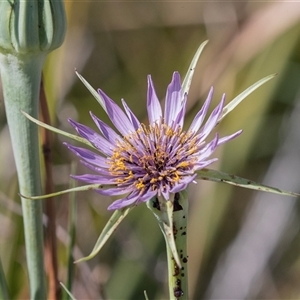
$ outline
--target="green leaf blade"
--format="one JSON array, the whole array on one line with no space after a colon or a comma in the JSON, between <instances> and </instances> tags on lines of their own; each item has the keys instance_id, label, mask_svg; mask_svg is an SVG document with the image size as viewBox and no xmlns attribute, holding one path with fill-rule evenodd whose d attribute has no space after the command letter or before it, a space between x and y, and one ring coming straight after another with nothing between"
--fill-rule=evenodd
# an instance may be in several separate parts
<instances>
[{"instance_id":1,"label":"green leaf blade","mask_svg":"<svg viewBox=\"0 0 300 300\"><path fill-rule=\"evenodd\" d=\"M270 75L265 77L261 79L249 87L241 93L226 105L223 109L222 115L219 120L218 123L229 113L235 108L248 96L252 93L258 88L270 80L274 78L277 74L272 74Z\"/></svg>"},{"instance_id":2,"label":"green leaf blade","mask_svg":"<svg viewBox=\"0 0 300 300\"><path fill-rule=\"evenodd\" d=\"M83 138L69 133L59 129L47 124L40 121L34 118L25 112L23 111L21 112L30 120L36 124L51 131L59 134L74 140L87 145L95 149L96 149L90 142Z\"/></svg>"},{"instance_id":3,"label":"green leaf blade","mask_svg":"<svg viewBox=\"0 0 300 300\"><path fill-rule=\"evenodd\" d=\"M94 97L97 101L102 107L107 114L107 111L104 100L103 99L100 95L85 79L85 78L76 71L75 72L76 74L81 81L86 87Z\"/></svg>"},{"instance_id":4,"label":"green leaf blade","mask_svg":"<svg viewBox=\"0 0 300 300\"><path fill-rule=\"evenodd\" d=\"M76 263L86 261L94 257L102 248L112 234L125 217L126 217L133 207L133 206L129 207L126 207L122 209L118 210L115 211L111 217L102 231L93 249L89 255L78 260L74 262Z\"/></svg>"},{"instance_id":5,"label":"green leaf blade","mask_svg":"<svg viewBox=\"0 0 300 300\"><path fill-rule=\"evenodd\" d=\"M221 182L237 186L244 188L272 193L287 196L297 197L300 196L300 194L283 190L278 188L273 187L257 183L257 182L234 175L229 174L215 170L207 169L203 169L197 172L197 175L198 173L197 179L206 180L217 182Z\"/></svg>"},{"instance_id":6,"label":"green leaf blade","mask_svg":"<svg viewBox=\"0 0 300 300\"><path fill-rule=\"evenodd\" d=\"M208 40L202 43L197 50L191 62L186 75L183 81L182 86L183 94L188 94L192 80L197 63L204 48L208 42Z\"/></svg>"},{"instance_id":7,"label":"green leaf blade","mask_svg":"<svg viewBox=\"0 0 300 300\"><path fill-rule=\"evenodd\" d=\"M76 299L72 294L62 282L60 282L60 284L63 288L70 298L72 300L76 300Z\"/></svg>"},{"instance_id":8,"label":"green leaf blade","mask_svg":"<svg viewBox=\"0 0 300 300\"><path fill-rule=\"evenodd\" d=\"M107 189L112 187L116 187L113 185L104 185L106 186L99 184L89 184L91 185L86 185L68 189L53 193L37 196L31 196L21 195L23 198L31 200L37 200L49 198L58 196L69 193L75 192L88 191L90 190Z\"/></svg>"}]
</instances>

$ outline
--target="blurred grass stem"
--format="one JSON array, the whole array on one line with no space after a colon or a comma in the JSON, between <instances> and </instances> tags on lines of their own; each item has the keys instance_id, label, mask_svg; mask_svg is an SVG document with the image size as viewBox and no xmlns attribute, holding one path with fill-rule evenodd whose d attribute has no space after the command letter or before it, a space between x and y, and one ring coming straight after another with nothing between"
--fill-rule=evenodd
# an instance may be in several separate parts
<instances>
[{"instance_id":1,"label":"blurred grass stem","mask_svg":"<svg viewBox=\"0 0 300 300\"><path fill-rule=\"evenodd\" d=\"M46 271L48 278L48 299L55 300L60 299L61 291L61 286L58 280L57 249L56 234L56 220L55 199L45 199L45 213L47 217L47 224L45 232L45 263ZM52 193L54 189L53 185L52 170L52 145L51 132L43 128L42 129L42 142L43 156L45 167L45 194ZM44 88L43 80L42 78L40 89L40 97L41 117L44 122L48 124L51 123L47 100Z\"/></svg>"},{"instance_id":2,"label":"blurred grass stem","mask_svg":"<svg viewBox=\"0 0 300 300\"><path fill-rule=\"evenodd\" d=\"M9 297L7 284L4 273L1 261L0 259L0 299L6 300L10 299Z\"/></svg>"}]
</instances>

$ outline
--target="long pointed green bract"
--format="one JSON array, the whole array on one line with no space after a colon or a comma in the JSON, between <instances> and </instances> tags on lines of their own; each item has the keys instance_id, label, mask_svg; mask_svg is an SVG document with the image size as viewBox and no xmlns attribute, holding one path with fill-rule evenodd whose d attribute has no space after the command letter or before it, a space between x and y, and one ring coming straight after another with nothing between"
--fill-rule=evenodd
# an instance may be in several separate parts
<instances>
[{"instance_id":1,"label":"long pointed green bract","mask_svg":"<svg viewBox=\"0 0 300 300\"><path fill-rule=\"evenodd\" d=\"M60 284L66 292L70 297L72 300L76 300L76 299L66 287L61 281Z\"/></svg>"},{"instance_id":2,"label":"long pointed green bract","mask_svg":"<svg viewBox=\"0 0 300 300\"><path fill-rule=\"evenodd\" d=\"M88 260L94 257L102 248L106 242L122 221L128 214L133 207L126 207L115 211L111 217L102 231L91 253L87 256L76 261L75 263L76 263Z\"/></svg>"},{"instance_id":3,"label":"long pointed green bract","mask_svg":"<svg viewBox=\"0 0 300 300\"><path fill-rule=\"evenodd\" d=\"M254 182L254 181L237 176L229 174L215 170L207 169L203 169L199 171L197 171L197 179L213 181L217 182L221 182L237 186L244 188L260 191L283 195L296 197L300 196L300 194L283 190L281 189L269 186Z\"/></svg>"},{"instance_id":4,"label":"long pointed green bract","mask_svg":"<svg viewBox=\"0 0 300 300\"><path fill-rule=\"evenodd\" d=\"M145 300L149 300L146 290L145 289L144 294Z\"/></svg>"},{"instance_id":5,"label":"long pointed green bract","mask_svg":"<svg viewBox=\"0 0 300 300\"><path fill-rule=\"evenodd\" d=\"M27 113L24 111L21 112L27 117L25 118L27 118L36 124L47 129L51 131L67 137L74 140L87 145L91 147L96 149L90 142L83 138L69 133L42 122L31 116Z\"/></svg>"},{"instance_id":6,"label":"long pointed green bract","mask_svg":"<svg viewBox=\"0 0 300 300\"><path fill-rule=\"evenodd\" d=\"M208 42L208 40L207 40L200 45L195 54L190 64L189 68L185 77L183 81L182 86L183 94L188 94L192 80L197 63L202 52L204 48Z\"/></svg>"},{"instance_id":7,"label":"long pointed green bract","mask_svg":"<svg viewBox=\"0 0 300 300\"><path fill-rule=\"evenodd\" d=\"M95 98L100 105L101 105L105 112L107 112L106 105L105 107L104 101L98 92L86 81L82 75L80 75L76 70L75 72L76 74L82 82L87 88Z\"/></svg>"},{"instance_id":8,"label":"long pointed green bract","mask_svg":"<svg viewBox=\"0 0 300 300\"><path fill-rule=\"evenodd\" d=\"M92 185L88 185L72 188L57 192L54 193L37 196L33 196L21 195L23 198L31 200L37 200L49 198L54 197L65 194L75 192L86 191L91 190L104 189L114 187L113 185L104 185L106 186L99 184L90 184Z\"/></svg>"},{"instance_id":9,"label":"long pointed green bract","mask_svg":"<svg viewBox=\"0 0 300 300\"><path fill-rule=\"evenodd\" d=\"M252 93L258 88L276 76L278 74L272 74L270 75L265 77L261 79L249 87L244 91L236 97L223 108L222 114L218 121L218 123L230 112L238 105L248 96Z\"/></svg>"}]
</instances>

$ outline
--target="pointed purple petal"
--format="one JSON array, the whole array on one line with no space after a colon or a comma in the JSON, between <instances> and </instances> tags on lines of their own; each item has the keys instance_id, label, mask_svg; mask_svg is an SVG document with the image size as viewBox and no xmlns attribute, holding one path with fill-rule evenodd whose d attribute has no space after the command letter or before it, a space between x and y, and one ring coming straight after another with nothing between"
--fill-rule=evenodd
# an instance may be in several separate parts
<instances>
[{"instance_id":1,"label":"pointed purple petal","mask_svg":"<svg viewBox=\"0 0 300 300\"><path fill-rule=\"evenodd\" d=\"M135 129L136 131L140 126L141 128L141 125L139 121L128 106L126 102L122 99L121 99L123 106L128 117Z\"/></svg>"},{"instance_id":2,"label":"pointed purple petal","mask_svg":"<svg viewBox=\"0 0 300 300\"><path fill-rule=\"evenodd\" d=\"M184 183L179 183L175 185L170 191L172 193L176 193L186 189L188 184Z\"/></svg>"},{"instance_id":3,"label":"pointed purple petal","mask_svg":"<svg viewBox=\"0 0 300 300\"><path fill-rule=\"evenodd\" d=\"M92 164L102 167L107 168L108 166L106 162L106 158L103 157L89 150L84 148L78 147L73 146L67 143L62 143L65 145L73 152L82 159Z\"/></svg>"},{"instance_id":4,"label":"pointed purple petal","mask_svg":"<svg viewBox=\"0 0 300 300\"><path fill-rule=\"evenodd\" d=\"M240 130L235 133L231 135L220 138L218 142L218 146L225 143L230 140L231 140L240 135L243 131L244 130Z\"/></svg>"},{"instance_id":5,"label":"pointed purple petal","mask_svg":"<svg viewBox=\"0 0 300 300\"><path fill-rule=\"evenodd\" d=\"M201 154L198 157L198 161L201 161L210 156L215 150L218 145L219 136L220 135L216 134L214 139L209 143L207 144L203 150L201 150Z\"/></svg>"},{"instance_id":6,"label":"pointed purple petal","mask_svg":"<svg viewBox=\"0 0 300 300\"><path fill-rule=\"evenodd\" d=\"M176 193L181 191L187 188L188 184L192 182L195 178L198 175L196 174L192 175L194 176L189 176L183 177L183 179L173 187L170 191L172 193Z\"/></svg>"},{"instance_id":7,"label":"pointed purple petal","mask_svg":"<svg viewBox=\"0 0 300 300\"><path fill-rule=\"evenodd\" d=\"M221 101L218 105L213 111L210 116L205 125L201 130L199 134L200 135L202 136L202 139L204 139L209 135L212 130L216 125L218 121L220 116L221 116L225 100L225 94L223 94Z\"/></svg>"},{"instance_id":8,"label":"pointed purple petal","mask_svg":"<svg viewBox=\"0 0 300 300\"><path fill-rule=\"evenodd\" d=\"M205 102L201 109L196 115L193 121L190 126L188 131L193 131L191 132L197 133L201 126L206 115L212 99L213 93L213 87L211 87L209 93Z\"/></svg>"},{"instance_id":9,"label":"pointed purple petal","mask_svg":"<svg viewBox=\"0 0 300 300\"><path fill-rule=\"evenodd\" d=\"M112 203L108 208L108 210L115 210L123 208L131 205L138 200L139 196L138 194L134 193L133 193L128 196L124 198L118 200Z\"/></svg>"},{"instance_id":10,"label":"pointed purple petal","mask_svg":"<svg viewBox=\"0 0 300 300\"><path fill-rule=\"evenodd\" d=\"M69 119L69 123L73 126L78 133L80 135L86 139L90 142L98 149L104 154L108 155L112 155L114 146L112 144L89 127Z\"/></svg>"},{"instance_id":11,"label":"pointed purple petal","mask_svg":"<svg viewBox=\"0 0 300 300\"><path fill-rule=\"evenodd\" d=\"M101 174L102 175L112 178L113 178L115 177L111 175L111 173L108 168L98 167L100 166L95 166L85 161L81 160L80 161L81 163L90 169Z\"/></svg>"},{"instance_id":12,"label":"pointed purple petal","mask_svg":"<svg viewBox=\"0 0 300 300\"><path fill-rule=\"evenodd\" d=\"M151 77L151 75L148 75L147 80L148 78L148 82L147 101L147 110L148 114L149 122L150 125L162 119L162 111L161 106L156 94L153 83Z\"/></svg>"},{"instance_id":13,"label":"pointed purple petal","mask_svg":"<svg viewBox=\"0 0 300 300\"><path fill-rule=\"evenodd\" d=\"M95 116L91 111L90 114L93 120L104 137L114 145L116 145L116 142L121 139L120 135L119 135L109 126L101 120Z\"/></svg>"},{"instance_id":14,"label":"pointed purple petal","mask_svg":"<svg viewBox=\"0 0 300 300\"><path fill-rule=\"evenodd\" d=\"M116 182L112 179L109 178L105 176L90 174L85 174L83 175L71 175L72 178L78 180L93 184L104 184L102 185L110 184L108 185L116 184Z\"/></svg>"},{"instance_id":15,"label":"pointed purple petal","mask_svg":"<svg viewBox=\"0 0 300 300\"><path fill-rule=\"evenodd\" d=\"M98 193L103 195L114 196L123 195L131 191L132 191L132 187L125 188L123 187L116 187L114 188L105 189L101 190L97 190Z\"/></svg>"},{"instance_id":16,"label":"pointed purple petal","mask_svg":"<svg viewBox=\"0 0 300 300\"><path fill-rule=\"evenodd\" d=\"M165 191L163 187L161 187L160 190L161 190L161 194L162 194L165 200L169 200L170 197L169 192L169 188L166 188Z\"/></svg>"},{"instance_id":17,"label":"pointed purple petal","mask_svg":"<svg viewBox=\"0 0 300 300\"><path fill-rule=\"evenodd\" d=\"M172 80L167 89L166 97L165 102L165 110L164 115L165 123L170 126L172 126L177 116L182 104L183 98L181 86L181 81L180 76L178 72L174 72L173 75Z\"/></svg>"},{"instance_id":18,"label":"pointed purple petal","mask_svg":"<svg viewBox=\"0 0 300 300\"><path fill-rule=\"evenodd\" d=\"M179 111L175 121L175 124L180 126L182 128L184 123L184 119L186 110L187 94L186 94L182 103L182 105L180 111Z\"/></svg>"},{"instance_id":19,"label":"pointed purple petal","mask_svg":"<svg viewBox=\"0 0 300 300\"><path fill-rule=\"evenodd\" d=\"M149 191L145 192L142 196L140 196L137 203L145 202L149 200L154 197L157 193L157 191L147 190Z\"/></svg>"},{"instance_id":20,"label":"pointed purple petal","mask_svg":"<svg viewBox=\"0 0 300 300\"><path fill-rule=\"evenodd\" d=\"M109 117L114 125L123 136L127 136L130 132L134 132L135 130L133 126L126 115L116 103L111 99L100 89L98 89L98 92L102 98L103 98L107 113Z\"/></svg>"},{"instance_id":21,"label":"pointed purple petal","mask_svg":"<svg viewBox=\"0 0 300 300\"><path fill-rule=\"evenodd\" d=\"M217 158L215 158L205 161L200 162L195 164L195 171L198 170L202 169L215 162L215 161L219 161L218 160Z\"/></svg>"}]
</instances>

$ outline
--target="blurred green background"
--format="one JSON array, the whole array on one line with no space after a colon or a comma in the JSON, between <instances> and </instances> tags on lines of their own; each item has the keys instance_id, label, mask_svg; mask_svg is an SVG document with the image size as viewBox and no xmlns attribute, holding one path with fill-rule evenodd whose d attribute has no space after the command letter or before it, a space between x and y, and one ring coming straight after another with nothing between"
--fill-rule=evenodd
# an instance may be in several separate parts
<instances>
[{"instance_id":1,"label":"blurred green background","mask_svg":"<svg viewBox=\"0 0 300 300\"><path fill-rule=\"evenodd\" d=\"M228 102L254 82L272 73L278 73L276 78L264 85L225 118L217 129L222 137L241 129L245 130L240 137L221 147L216 154L219 160L212 168L292 191L300 192L300 110L298 102L300 94L300 3L267 1L178 2L152 1L145 2L65 1L68 23L68 32L63 46L50 55L44 69L45 86L53 125L73 133L66 119L72 118L92 127L89 111L109 123L101 108L73 72L75 67L94 88L101 88L118 103L123 97L140 120L146 121L146 75L151 74L159 97L163 99L173 71L178 70L184 76L197 47L205 40L209 40L197 67L188 100L186 126L201 107L211 84L215 87L213 107L220 101L222 93L226 93ZM253 192L239 188L210 182L200 182L189 187L190 211L188 237L190 299L300 299L300 205L297 199ZM163 239L155 219L144 205L140 205L126 218L101 252L89 262L76 265L72 292L77 299L143 299L143 290L147 291L149 299L166 299L168 295L166 258ZM1 97L0 125L0 255L13 299L28 299L28 291L21 212L14 164L2 98ZM90 253L111 212L106 209L113 199L91 192L76 194L77 210L75 260ZM66 283L69 203L70 196L56 198L59 279ZM78 160L61 143L67 140L53 134L53 175L56 191L69 187L71 163ZM76 174L87 172L83 166L77 165Z\"/></svg>"}]
</instances>

